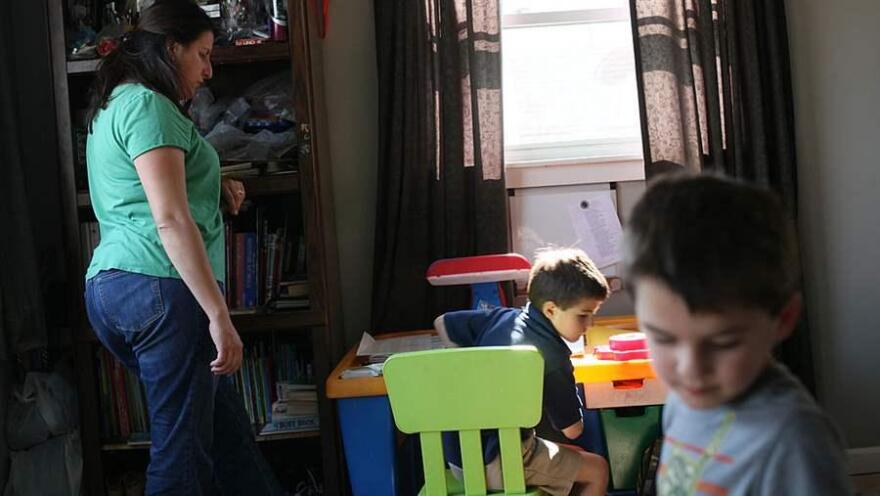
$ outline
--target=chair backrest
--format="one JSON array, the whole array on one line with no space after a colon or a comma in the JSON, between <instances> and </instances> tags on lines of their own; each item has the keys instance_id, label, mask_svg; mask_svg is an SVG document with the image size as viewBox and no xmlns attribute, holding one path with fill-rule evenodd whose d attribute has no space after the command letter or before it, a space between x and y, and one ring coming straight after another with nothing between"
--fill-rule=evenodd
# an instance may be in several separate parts
<instances>
[{"instance_id":1,"label":"chair backrest","mask_svg":"<svg viewBox=\"0 0 880 496\"><path fill-rule=\"evenodd\" d=\"M473 347L397 354L390 357L384 367L384 377L395 421L401 432L420 434L425 475L426 495L447 495L441 433L445 431L459 431L466 494L486 494L485 476L480 433L480 429L498 429L505 494L525 493L522 461L520 428L535 426L541 418L543 379L543 358L533 347Z\"/></svg>"}]
</instances>

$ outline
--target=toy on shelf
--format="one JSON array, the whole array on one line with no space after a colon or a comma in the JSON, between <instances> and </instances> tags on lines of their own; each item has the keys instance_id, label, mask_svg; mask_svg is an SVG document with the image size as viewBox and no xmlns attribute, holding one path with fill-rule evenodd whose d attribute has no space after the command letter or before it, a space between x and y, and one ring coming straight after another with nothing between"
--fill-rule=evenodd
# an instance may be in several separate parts
<instances>
[{"instance_id":1,"label":"toy on shelf","mask_svg":"<svg viewBox=\"0 0 880 496\"><path fill-rule=\"evenodd\" d=\"M484 255L443 259L435 261L427 270L426 276L430 284L436 286L443 286L467 284L471 285L472 301L472 309L487 309L509 305L500 283L506 281L527 282L531 268L531 264L524 256L513 253L504 254Z\"/></svg>"}]
</instances>

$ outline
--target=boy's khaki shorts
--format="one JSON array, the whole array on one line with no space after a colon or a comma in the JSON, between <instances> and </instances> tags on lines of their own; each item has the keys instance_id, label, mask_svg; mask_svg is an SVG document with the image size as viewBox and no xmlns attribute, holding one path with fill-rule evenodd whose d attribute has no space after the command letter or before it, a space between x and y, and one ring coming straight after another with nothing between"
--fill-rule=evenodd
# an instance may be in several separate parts
<instances>
[{"instance_id":1,"label":"boy's khaki shorts","mask_svg":"<svg viewBox=\"0 0 880 496\"><path fill-rule=\"evenodd\" d=\"M577 451L563 447L533 435L523 440L522 448L524 472L526 485L533 488L538 488L551 496L568 496L571 491L584 460ZM486 466L486 481L489 490L503 490L503 481L500 456ZM462 479L462 471L457 467L451 464L451 469L457 478Z\"/></svg>"}]
</instances>

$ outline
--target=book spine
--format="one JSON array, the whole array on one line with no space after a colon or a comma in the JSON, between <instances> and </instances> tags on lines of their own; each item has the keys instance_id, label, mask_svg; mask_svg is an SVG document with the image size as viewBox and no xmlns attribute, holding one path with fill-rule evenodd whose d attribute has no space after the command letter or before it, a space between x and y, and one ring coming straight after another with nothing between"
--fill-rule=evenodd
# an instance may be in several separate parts
<instances>
[{"instance_id":1,"label":"book spine","mask_svg":"<svg viewBox=\"0 0 880 496\"><path fill-rule=\"evenodd\" d=\"M114 386L116 390L117 410L121 437L127 439L131 432L129 421L129 408L128 408L123 367L119 362L114 360L113 371L114 369Z\"/></svg>"},{"instance_id":2,"label":"book spine","mask_svg":"<svg viewBox=\"0 0 880 496\"><path fill-rule=\"evenodd\" d=\"M105 372L103 348L99 348L96 352L96 366L98 374L100 401L101 420L100 425L102 438L108 438L113 436L112 427L110 420L113 414L112 404L110 398L108 384L108 379Z\"/></svg>"},{"instance_id":3,"label":"book spine","mask_svg":"<svg viewBox=\"0 0 880 496\"><path fill-rule=\"evenodd\" d=\"M266 421L271 423L272 405L274 398L275 387L273 385L272 371L273 369L273 361L270 353L266 353L264 359L264 377L263 375L264 406L266 413Z\"/></svg>"},{"instance_id":4,"label":"book spine","mask_svg":"<svg viewBox=\"0 0 880 496\"><path fill-rule=\"evenodd\" d=\"M265 302L271 301L275 296L274 286L275 282L275 270L276 264L275 259L277 250L276 241L277 236L273 233L266 236L266 244L265 285L264 289L265 297Z\"/></svg>"},{"instance_id":5,"label":"book spine","mask_svg":"<svg viewBox=\"0 0 880 496\"><path fill-rule=\"evenodd\" d=\"M246 351L244 357L242 371L243 395L246 410L248 414L251 424L255 424L255 416L253 408L252 396L253 394L250 377L250 370L252 366L252 359L249 352Z\"/></svg>"},{"instance_id":6,"label":"book spine","mask_svg":"<svg viewBox=\"0 0 880 496\"><path fill-rule=\"evenodd\" d=\"M235 266L236 272L235 281L235 308L240 309L244 307L244 300L245 284L244 284L246 264L245 257L246 253L245 244L245 233L235 233Z\"/></svg>"},{"instance_id":7,"label":"book spine","mask_svg":"<svg viewBox=\"0 0 880 496\"><path fill-rule=\"evenodd\" d=\"M234 303L233 268L232 270L234 257L233 242L231 236L231 227L227 222L224 226L224 236L226 257L225 259L226 275L225 279L226 283L226 292L225 296L227 305L230 309L234 307Z\"/></svg>"},{"instance_id":8,"label":"book spine","mask_svg":"<svg viewBox=\"0 0 880 496\"><path fill-rule=\"evenodd\" d=\"M293 432L319 429L319 417L316 415L303 415L305 416L294 417L269 424L268 428L263 430L262 433L273 432Z\"/></svg>"},{"instance_id":9,"label":"book spine","mask_svg":"<svg viewBox=\"0 0 880 496\"><path fill-rule=\"evenodd\" d=\"M109 416L111 427L111 432L113 437L120 437L120 432L119 419L117 411L117 401L115 384L113 371L115 360L107 350L102 348L102 352L104 357L103 363L104 369L103 373L107 382L109 405L108 418Z\"/></svg>"},{"instance_id":10,"label":"book spine","mask_svg":"<svg viewBox=\"0 0 880 496\"><path fill-rule=\"evenodd\" d=\"M257 297L257 269L257 255L256 232L245 233L245 265L243 304L244 308L252 309L256 307Z\"/></svg>"}]
</instances>

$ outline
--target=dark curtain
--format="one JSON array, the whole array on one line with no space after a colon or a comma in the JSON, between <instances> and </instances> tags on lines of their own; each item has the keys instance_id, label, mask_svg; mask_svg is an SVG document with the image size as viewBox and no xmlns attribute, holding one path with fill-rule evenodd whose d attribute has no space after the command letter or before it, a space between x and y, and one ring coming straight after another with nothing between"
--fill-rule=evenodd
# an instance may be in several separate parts
<instances>
[{"instance_id":1,"label":"dark curtain","mask_svg":"<svg viewBox=\"0 0 880 496\"><path fill-rule=\"evenodd\" d=\"M434 317L445 311L469 307L468 288L433 288L427 282L424 275L430 263L441 258L504 252L508 251L508 227L503 169L501 104L500 21L497 0L378 0L374 1L379 85L379 167L374 270L373 329L377 331L428 329Z\"/></svg>"},{"instance_id":2,"label":"dark curtain","mask_svg":"<svg viewBox=\"0 0 880 496\"><path fill-rule=\"evenodd\" d=\"M645 112L647 171L649 177L670 170L685 168L697 171L717 171L771 188L779 194L792 216L797 216L797 188L793 109L786 20L783 0L633 0L640 81ZM798 331L779 348L780 357L813 391L814 379L809 334L803 318Z\"/></svg>"},{"instance_id":3,"label":"dark curtain","mask_svg":"<svg viewBox=\"0 0 880 496\"><path fill-rule=\"evenodd\" d=\"M0 239L0 491L5 486L8 468L5 438L6 428L6 403L13 380L11 374L15 356L26 359L32 351L59 346L67 337L60 332L49 332L58 322L67 318L66 294L62 290L65 278L58 169L52 77L49 53L46 2L0 1L0 172L0 220L3 224Z\"/></svg>"},{"instance_id":4,"label":"dark curtain","mask_svg":"<svg viewBox=\"0 0 880 496\"><path fill-rule=\"evenodd\" d=\"M0 360L9 353L26 351L46 344L45 314L40 283L35 226L32 221L33 212L27 198L29 182L26 157L30 150L25 146L28 138L22 134L26 127L24 123L30 112L29 102L22 98L22 92L27 82L22 79L22 54L16 51L21 48L21 40L16 39L13 19L14 3L4 2L0 8L0 114L0 164L2 164L3 178L0 182L0 218L3 224L3 239L0 245L0 328ZM52 93L41 95L44 101ZM51 229L59 229L56 223Z\"/></svg>"}]
</instances>

